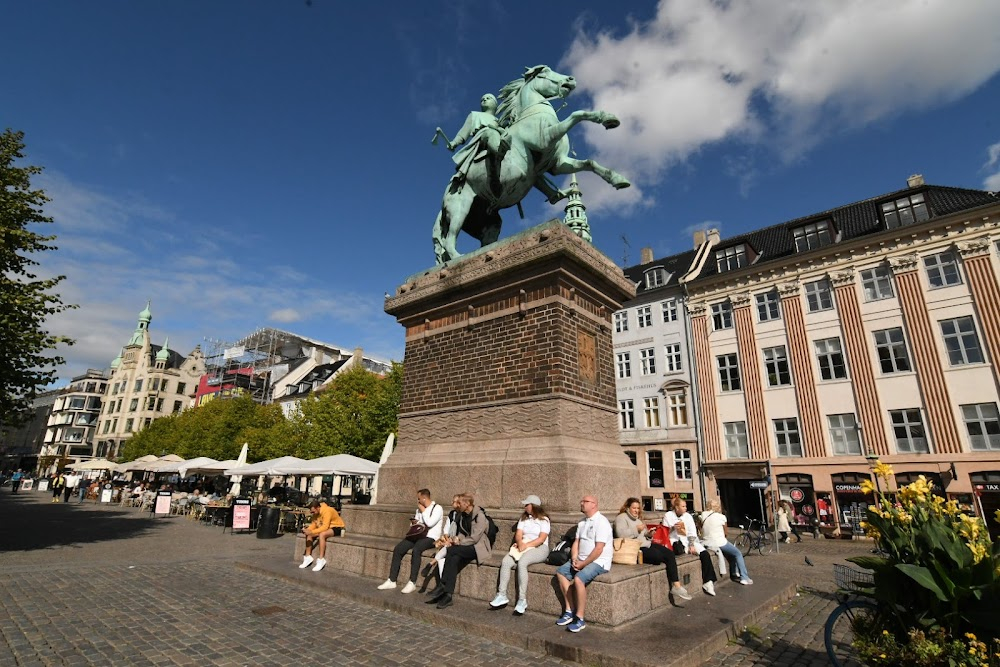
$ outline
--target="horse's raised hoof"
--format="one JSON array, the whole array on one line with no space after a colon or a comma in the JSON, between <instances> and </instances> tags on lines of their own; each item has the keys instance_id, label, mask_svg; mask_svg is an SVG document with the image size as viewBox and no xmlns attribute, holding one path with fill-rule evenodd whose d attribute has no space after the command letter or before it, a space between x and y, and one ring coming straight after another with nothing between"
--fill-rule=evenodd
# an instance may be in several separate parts
<instances>
[{"instance_id":1,"label":"horse's raised hoof","mask_svg":"<svg viewBox=\"0 0 1000 667\"><path fill-rule=\"evenodd\" d=\"M612 129L616 128L620 126L620 121L615 116L611 114L607 114L604 119L601 123L605 129Z\"/></svg>"},{"instance_id":2,"label":"horse's raised hoof","mask_svg":"<svg viewBox=\"0 0 1000 667\"><path fill-rule=\"evenodd\" d=\"M612 184L614 188L619 190L627 188L631 186L631 183L627 179L622 178L615 180Z\"/></svg>"}]
</instances>

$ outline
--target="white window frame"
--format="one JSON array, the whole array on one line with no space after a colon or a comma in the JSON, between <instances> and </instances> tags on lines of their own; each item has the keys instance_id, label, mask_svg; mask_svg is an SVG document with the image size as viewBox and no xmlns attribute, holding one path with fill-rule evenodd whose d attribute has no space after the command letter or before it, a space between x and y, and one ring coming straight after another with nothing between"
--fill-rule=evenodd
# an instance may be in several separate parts
<instances>
[{"instance_id":1,"label":"white window frame","mask_svg":"<svg viewBox=\"0 0 1000 667\"><path fill-rule=\"evenodd\" d=\"M892 273L889 267L885 265L880 265L860 272L861 279L866 302L871 302L895 297L892 279Z\"/></svg>"},{"instance_id":2,"label":"white window frame","mask_svg":"<svg viewBox=\"0 0 1000 667\"><path fill-rule=\"evenodd\" d=\"M780 309L780 301L777 291L772 289L766 292L755 295L755 300L757 308L758 322L766 322L780 319L781 314Z\"/></svg>"},{"instance_id":3,"label":"white window frame","mask_svg":"<svg viewBox=\"0 0 1000 667\"><path fill-rule=\"evenodd\" d=\"M796 252L803 252L820 248L829 245L833 242L833 231L829 221L824 220L797 227L792 229Z\"/></svg>"},{"instance_id":4,"label":"white window frame","mask_svg":"<svg viewBox=\"0 0 1000 667\"><path fill-rule=\"evenodd\" d=\"M970 440L971 451L1000 451L1000 414L996 403L981 403L961 406L963 417Z\"/></svg>"},{"instance_id":5,"label":"white window frame","mask_svg":"<svg viewBox=\"0 0 1000 667\"><path fill-rule=\"evenodd\" d=\"M623 379L631 377L630 352L616 353L616 358L617 376L619 379Z\"/></svg>"},{"instance_id":6,"label":"white window frame","mask_svg":"<svg viewBox=\"0 0 1000 667\"><path fill-rule=\"evenodd\" d=\"M678 372L683 370L683 358L680 343L673 343L664 345L665 359L665 372Z\"/></svg>"},{"instance_id":7,"label":"white window frame","mask_svg":"<svg viewBox=\"0 0 1000 667\"><path fill-rule=\"evenodd\" d=\"M783 345L766 348L762 350L765 372L767 377L768 387L792 386L792 381L790 367L786 347Z\"/></svg>"},{"instance_id":8,"label":"white window frame","mask_svg":"<svg viewBox=\"0 0 1000 667\"><path fill-rule=\"evenodd\" d=\"M749 443L747 438L746 421L739 421L737 422L727 422L723 423L724 431L724 437L726 445L726 459L749 459Z\"/></svg>"},{"instance_id":9,"label":"white window frame","mask_svg":"<svg viewBox=\"0 0 1000 667\"><path fill-rule=\"evenodd\" d=\"M619 400L619 425L622 430L634 430L636 427L635 422L634 401L631 399Z\"/></svg>"},{"instance_id":10,"label":"white window frame","mask_svg":"<svg viewBox=\"0 0 1000 667\"><path fill-rule=\"evenodd\" d=\"M833 299L832 288L829 280L825 278L819 280L806 283L804 287L808 312L819 312L833 309Z\"/></svg>"},{"instance_id":11,"label":"white window frame","mask_svg":"<svg viewBox=\"0 0 1000 667\"><path fill-rule=\"evenodd\" d=\"M972 316L962 316L939 321L946 352L951 366L958 366L985 362L983 352ZM951 345L954 340L955 346Z\"/></svg>"},{"instance_id":12,"label":"white window frame","mask_svg":"<svg viewBox=\"0 0 1000 667\"><path fill-rule=\"evenodd\" d=\"M663 286L669 281L669 275L663 267L655 267L645 271L644 278L647 290Z\"/></svg>"},{"instance_id":13,"label":"white window frame","mask_svg":"<svg viewBox=\"0 0 1000 667\"><path fill-rule=\"evenodd\" d=\"M685 391L677 391L666 394L666 400L668 417L670 426L680 427L688 425L687 395Z\"/></svg>"},{"instance_id":14,"label":"white window frame","mask_svg":"<svg viewBox=\"0 0 1000 667\"><path fill-rule=\"evenodd\" d=\"M827 415L833 454L837 456L854 456L861 455L861 442L856 417L853 413Z\"/></svg>"},{"instance_id":15,"label":"white window frame","mask_svg":"<svg viewBox=\"0 0 1000 667\"><path fill-rule=\"evenodd\" d=\"M846 362L841 341L838 336L814 341L814 347L816 354L821 380L827 381L844 379L848 378Z\"/></svg>"},{"instance_id":16,"label":"white window frame","mask_svg":"<svg viewBox=\"0 0 1000 667\"><path fill-rule=\"evenodd\" d=\"M691 455L691 451L686 449L674 450L673 456L674 466L674 477L675 481L690 481L692 478L693 468Z\"/></svg>"},{"instance_id":17,"label":"white window frame","mask_svg":"<svg viewBox=\"0 0 1000 667\"><path fill-rule=\"evenodd\" d=\"M615 329L616 333L620 333L628 331L628 315L627 311L619 311L614 314L615 324Z\"/></svg>"},{"instance_id":18,"label":"white window frame","mask_svg":"<svg viewBox=\"0 0 1000 667\"><path fill-rule=\"evenodd\" d=\"M651 305L639 306L636 311L638 324L639 329L640 328L652 327Z\"/></svg>"},{"instance_id":19,"label":"white window frame","mask_svg":"<svg viewBox=\"0 0 1000 667\"><path fill-rule=\"evenodd\" d=\"M923 416L918 408L890 410L890 421L892 426L897 452L902 453L930 453L926 429L923 422ZM922 435L915 435L918 428Z\"/></svg>"},{"instance_id":20,"label":"white window frame","mask_svg":"<svg viewBox=\"0 0 1000 667\"><path fill-rule=\"evenodd\" d=\"M717 264L717 272L721 273L741 268L748 266L746 244L740 244L715 251L715 255Z\"/></svg>"},{"instance_id":21,"label":"white window frame","mask_svg":"<svg viewBox=\"0 0 1000 667\"><path fill-rule=\"evenodd\" d=\"M948 251L924 257L923 262L930 289L939 289L962 284L962 278L957 257L953 252Z\"/></svg>"},{"instance_id":22,"label":"white window frame","mask_svg":"<svg viewBox=\"0 0 1000 667\"><path fill-rule=\"evenodd\" d=\"M661 424L659 409L659 401L657 396L647 397L643 399L643 421L645 428L659 428Z\"/></svg>"},{"instance_id":23,"label":"white window frame","mask_svg":"<svg viewBox=\"0 0 1000 667\"><path fill-rule=\"evenodd\" d=\"M655 348L645 348L640 350L640 356L642 375L652 375L656 373L655 354Z\"/></svg>"},{"instance_id":24,"label":"white window frame","mask_svg":"<svg viewBox=\"0 0 1000 667\"><path fill-rule=\"evenodd\" d=\"M882 374L889 374L912 371L912 365L909 358L905 337L901 326L881 330L873 331L876 352Z\"/></svg>"},{"instance_id":25,"label":"white window frame","mask_svg":"<svg viewBox=\"0 0 1000 667\"><path fill-rule=\"evenodd\" d=\"M737 392L742 390L742 385L737 353L731 353L717 356L717 367L720 384L721 392Z\"/></svg>"},{"instance_id":26,"label":"white window frame","mask_svg":"<svg viewBox=\"0 0 1000 667\"><path fill-rule=\"evenodd\" d=\"M717 331L727 329L733 328L733 311L731 302L727 301L723 301L718 303L712 304L711 308L712 312L713 330Z\"/></svg>"},{"instance_id":27,"label":"white window frame","mask_svg":"<svg viewBox=\"0 0 1000 667\"><path fill-rule=\"evenodd\" d=\"M802 450L801 435L799 429L797 418L773 419L773 425L776 444L776 452L778 457L802 457Z\"/></svg>"},{"instance_id":28,"label":"white window frame","mask_svg":"<svg viewBox=\"0 0 1000 667\"><path fill-rule=\"evenodd\" d=\"M924 193L917 193L912 195L906 196L882 203L881 208L884 221L888 230L929 219L930 214Z\"/></svg>"},{"instance_id":29,"label":"white window frame","mask_svg":"<svg viewBox=\"0 0 1000 667\"><path fill-rule=\"evenodd\" d=\"M678 318L678 306L677 299L668 299L661 302L662 320L664 323L675 322Z\"/></svg>"}]
</instances>

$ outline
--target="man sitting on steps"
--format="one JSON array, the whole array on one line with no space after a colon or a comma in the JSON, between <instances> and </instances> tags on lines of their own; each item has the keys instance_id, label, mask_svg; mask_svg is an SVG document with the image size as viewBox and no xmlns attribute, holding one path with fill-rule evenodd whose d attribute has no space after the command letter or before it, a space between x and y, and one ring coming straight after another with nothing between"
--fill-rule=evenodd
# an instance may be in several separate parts
<instances>
[{"instance_id":1,"label":"man sitting on steps","mask_svg":"<svg viewBox=\"0 0 1000 667\"><path fill-rule=\"evenodd\" d=\"M309 505L314 520L302 531L305 537L305 554L300 569L304 569L314 562L311 553L314 541L319 541L319 558L315 561L314 572L322 570L326 564L325 554L327 538L341 533L346 526L335 508L328 505L325 499L312 501Z\"/></svg>"}]
</instances>

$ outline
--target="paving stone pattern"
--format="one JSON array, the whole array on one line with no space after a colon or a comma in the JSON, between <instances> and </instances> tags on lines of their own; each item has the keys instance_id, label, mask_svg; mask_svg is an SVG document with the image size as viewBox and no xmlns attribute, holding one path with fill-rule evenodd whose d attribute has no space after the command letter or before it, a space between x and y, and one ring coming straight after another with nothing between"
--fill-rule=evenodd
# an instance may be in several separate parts
<instances>
[{"instance_id":1,"label":"paving stone pattern","mask_svg":"<svg viewBox=\"0 0 1000 667\"><path fill-rule=\"evenodd\" d=\"M138 515L137 511L49 504L41 495L11 499L7 488L0 498L0 526L17 529L17 539L0 541L0 664L22 667L94 665L280 666L291 664L358 665L561 665L567 663L389 612L310 591L297 585L237 569L232 558L253 549L276 553L290 551L289 537L263 541L247 535L222 535L220 529L195 524L180 518L152 519ZM120 537L71 543L46 534L46 518L81 531L91 521L105 529L109 518L125 524Z\"/></svg>"}]
</instances>

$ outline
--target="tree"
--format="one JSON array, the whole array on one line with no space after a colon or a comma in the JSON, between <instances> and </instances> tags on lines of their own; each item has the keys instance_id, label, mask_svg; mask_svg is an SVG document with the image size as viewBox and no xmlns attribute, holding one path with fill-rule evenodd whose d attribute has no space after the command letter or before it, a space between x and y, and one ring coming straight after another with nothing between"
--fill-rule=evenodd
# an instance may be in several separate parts
<instances>
[{"instance_id":1,"label":"tree","mask_svg":"<svg viewBox=\"0 0 1000 667\"><path fill-rule=\"evenodd\" d=\"M395 364L387 376L376 375L360 367L354 367L336 376L326 388L302 402L297 420L303 439L296 454L303 459L345 453L376 461L380 455L388 434L396 431L398 424L398 412L402 383L402 365Z\"/></svg>"},{"instance_id":2,"label":"tree","mask_svg":"<svg viewBox=\"0 0 1000 667\"><path fill-rule=\"evenodd\" d=\"M51 334L45 327L47 317L76 306L65 305L59 296L51 292L66 276L40 280L32 268L40 264L28 255L56 249L51 243L55 237L42 235L28 227L35 224L51 223L52 219L42 214L42 207L49 199L41 189L31 189L31 177L40 173L42 168L35 166L15 166L15 161L23 159L23 133L7 129L0 136L0 351L0 414L7 425L21 424L31 416L30 408L36 389L49 383L55 378L56 368L64 362L61 356L49 354L59 344L73 344L68 338Z\"/></svg>"}]
</instances>

